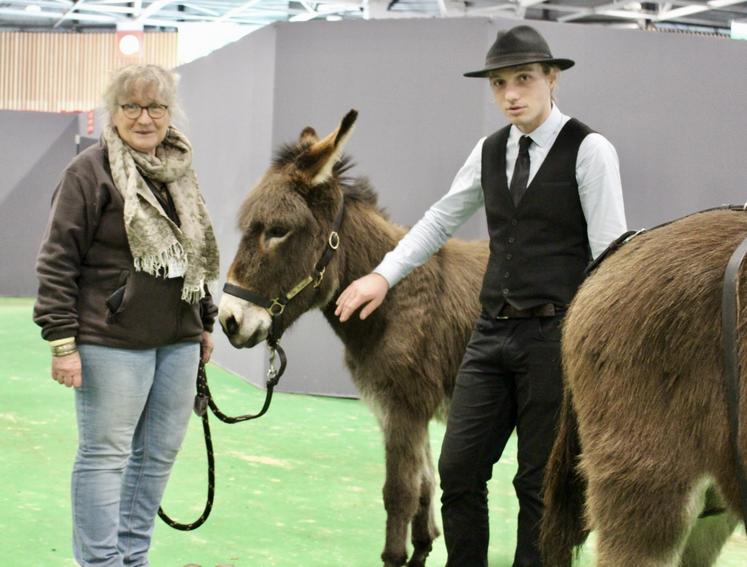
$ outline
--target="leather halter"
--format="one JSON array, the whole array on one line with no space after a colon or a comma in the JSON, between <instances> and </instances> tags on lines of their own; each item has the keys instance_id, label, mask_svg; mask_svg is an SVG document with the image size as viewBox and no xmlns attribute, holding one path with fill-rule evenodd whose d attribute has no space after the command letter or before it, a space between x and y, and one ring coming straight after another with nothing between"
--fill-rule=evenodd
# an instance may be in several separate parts
<instances>
[{"instance_id":1,"label":"leather halter","mask_svg":"<svg viewBox=\"0 0 747 567\"><path fill-rule=\"evenodd\" d=\"M224 293L237 297L264 308L271 315L271 324L267 340L271 348L275 347L282 334L279 330L280 317L289 302L313 282L313 288L318 288L321 284L325 274L326 268L340 244L339 232L343 217L344 205L341 201L340 207L334 221L333 227L327 238L324 251L321 257L314 267L313 272L296 283L289 292L285 293L281 290L280 294L275 298L269 299L244 287L226 282L223 288Z\"/></svg>"}]
</instances>

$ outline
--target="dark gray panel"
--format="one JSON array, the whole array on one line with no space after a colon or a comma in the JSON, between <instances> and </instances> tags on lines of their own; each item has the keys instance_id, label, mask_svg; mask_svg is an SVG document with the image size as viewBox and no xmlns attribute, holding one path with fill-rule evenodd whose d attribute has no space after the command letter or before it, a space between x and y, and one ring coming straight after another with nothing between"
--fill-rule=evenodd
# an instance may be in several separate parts
<instances>
[{"instance_id":1,"label":"dark gray panel","mask_svg":"<svg viewBox=\"0 0 747 567\"><path fill-rule=\"evenodd\" d=\"M631 228L650 227L663 221L695 211L725 203L741 203L747 200L747 159L747 115L741 110L747 97L747 43L719 38L613 29L592 26L546 24L537 26L545 33L557 56L567 56L578 61L576 66L562 74L559 93L559 106L567 114L575 115L605 135L615 144L620 158L628 221Z\"/></svg>"},{"instance_id":2,"label":"dark gray panel","mask_svg":"<svg viewBox=\"0 0 747 567\"><path fill-rule=\"evenodd\" d=\"M180 91L188 121L183 126L193 144L194 154L193 163L212 217L221 254L221 272L224 277L239 241L236 219L239 206L251 187L269 165L273 143L275 43L275 26L269 26L250 34L242 39L178 69L181 76ZM214 359L224 367L245 377L255 384L264 384L264 348L239 351L231 347L218 327L214 334L216 345ZM216 303L221 297L222 280L216 290Z\"/></svg>"},{"instance_id":3,"label":"dark gray panel","mask_svg":"<svg viewBox=\"0 0 747 567\"><path fill-rule=\"evenodd\" d=\"M3 174L0 178L0 270L0 295L35 295L37 288L34 266L36 257L48 216L52 195L59 175L75 154L75 136L77 132L77 117L69 115L0 111L0 151Z\"/></svg>"}]
</instances>

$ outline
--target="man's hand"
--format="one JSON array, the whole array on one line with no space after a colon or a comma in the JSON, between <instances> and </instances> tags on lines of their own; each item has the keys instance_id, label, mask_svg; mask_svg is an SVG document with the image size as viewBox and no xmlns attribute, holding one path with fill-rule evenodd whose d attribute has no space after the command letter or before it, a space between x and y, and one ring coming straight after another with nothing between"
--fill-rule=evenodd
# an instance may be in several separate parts
<instances>
[{"instance_id":1,"label":"man's hand","mask_svg":"<svg viewBox=\"0 0 747 567\"><path fill-rule=\"evenodd\" d=\"M203 363L207 363L210 359L214 348L214 342L211 333L207 331L203 331L201 337L201 359Z\"/></svg>"},{"instance_id":2,"label":"man's hand","mask_svg":"<svg viewBox=\"0 0 747 567\"><path fill-rule=\"evenodd\" d=\"M58 382L68 387L73 387L77 388L81 386L82 382L81 365L81 361L79 353L77 351L67 355L56 357L52 356L52 378Z\"/></svg>"},{"instance_id":3,"label":"man's hand","mask_svg":"<svg viewBox=\"0 0 747 567\"><path fill-rule=\"evenodd\" d=\"M336 302L337 307L334 314L338 316L341 322L347 321L354 312L365 303L365 307L361 310L360 315L361 320L365 319L369 315L382 303L389 289L389 285L386 279L381 275L374 272L354 281L341 293Z\"/></svg>"}]
</instances>

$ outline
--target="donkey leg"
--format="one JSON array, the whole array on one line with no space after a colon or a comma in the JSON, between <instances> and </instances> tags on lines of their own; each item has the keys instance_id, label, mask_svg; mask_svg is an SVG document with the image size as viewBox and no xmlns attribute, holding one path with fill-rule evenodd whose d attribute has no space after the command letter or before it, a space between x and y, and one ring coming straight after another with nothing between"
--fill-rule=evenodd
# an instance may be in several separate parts
<instances>
[{"instance_id":1,"label":"donkey leg","mask_svg":"<svg viewBox=\"0 0 747 567\"><path fill-rule=\"evenodd\" d=\"M407 567L424 567L426 559L432 549L432 542L439 536L439 531L436 525L433 503L433 498L435 487L435 476L429 440L426 436L423 452L423 463L420 487L419 507L413 519L411 537L413 545L413 552Z\"/></svg>"},{"instance_id":2,"label":"donkey leg","mask_svg":"<svg viewBox=\"0 0 747 567\"><path fill-rule=\"evenodd\" d=\"M645 478L599 482L590 477L588 489L588 503L591 522L597 533L597 567L677 567L686 541L686 537L698 512L694 512L693 489L682 483L654 486L647 484ZM661 477L650 472L643 476Z\"/></svg>"},{"instance_id":3,"label":"donkey leg","mask_svg":"<svg viewBox=\"0 0 747 567\"><path fill-rule=\"evenodd\" d=\"M385 567L399 567L406 564L407 557L406 541L409 525L419 508L420 484L423 467L423 445L427 438L427 421L390 414L383 426L385 440L386 462L386 478L383 490L384 503L387 514L386 537L385 546L381 556Z\"/></svg>"},{"instance_id":4,"label":"donkey leg","mask_svg":"<svg viewBox=\"0 0 747 567\"><path fill-rule=\"evenodd\" d=\"M726 510L725 511L697 519L688 537L679 567L709 567L714 564L725 543L739 522L735 516ZM726 504L716 488L712 485L706 492L702 509L707 512L726 508Z\"/></svg>"}]
</instances>

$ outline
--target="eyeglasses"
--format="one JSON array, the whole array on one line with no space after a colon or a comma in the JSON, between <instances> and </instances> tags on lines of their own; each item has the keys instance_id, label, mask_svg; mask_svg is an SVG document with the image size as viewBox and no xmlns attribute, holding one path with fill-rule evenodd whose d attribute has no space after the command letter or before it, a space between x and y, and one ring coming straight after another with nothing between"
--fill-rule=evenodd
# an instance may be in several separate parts
<instances>
[{"instance_id":1,"label":"eyeglasses","mask_svg":"<svg viewBox=\"0 0 747 567\"><path fill-rule=\"evenodd\" d=\"M135 103L120 104L120 107L125 117L129 119L138 119L141 115L144 108L147 112L151 119L158 119L162 118L167 114L168 106L154 103L147 106L142 106Z\"/></svg>"}]
</instances>

